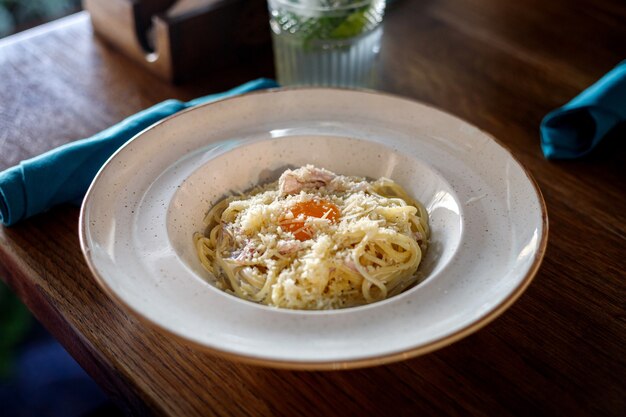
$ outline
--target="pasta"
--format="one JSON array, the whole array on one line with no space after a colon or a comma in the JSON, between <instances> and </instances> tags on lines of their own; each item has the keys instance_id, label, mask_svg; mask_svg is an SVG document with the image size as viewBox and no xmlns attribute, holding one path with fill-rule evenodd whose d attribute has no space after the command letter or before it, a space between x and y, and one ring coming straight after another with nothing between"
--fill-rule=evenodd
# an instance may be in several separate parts
<instances>
[{"instance_id":1,"label":"pasta","mask_svg":"<svg viewBox=\"0 0 626 417\"><path fill-rule=\"evenodd\" d=\"M211 208L205 217L206 233L195 233L194 239L199 259L218 287L241 298L263 304L294 309L327 309L342 308L375 302L400 293L417 282L416 272L428 245L429 232L428 215L423 205L411 198L398 184L387 178L369 181L363 178L337 175L327 170L308 165L294 170L286 170L277 182L257 187L245 194L226 198Z\"/></svg>"}]
</instances>

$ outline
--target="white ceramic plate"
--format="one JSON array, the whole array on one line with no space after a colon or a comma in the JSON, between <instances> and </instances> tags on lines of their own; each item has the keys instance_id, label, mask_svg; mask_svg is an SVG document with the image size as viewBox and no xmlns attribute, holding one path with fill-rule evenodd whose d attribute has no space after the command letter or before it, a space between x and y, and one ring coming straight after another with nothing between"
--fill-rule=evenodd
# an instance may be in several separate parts
<instances>
[{"instance_id":1,"label":"white ceramic plate","mask_svg":"<svg viewBox=\"0 0 626 417\"><path fill-rule=\"evenodd\" d=\"M315 369L342 368L380 364L415 356L452 343L485 325L511 305L529 284L542 259L547 239L547 221L544 203L534 182L511 154L486 134L459 119L416 102L384 94L332 89L292 89L258 92L190 109L167 119L142 132L118 151L99 172L83 203L80 224L81 245L90 268L103 288L115 299L149 323L189 343L238 360L279 367ZM430 212L431 244L420 270L424 277L419 285L395 297L366 306L325 312L292 311L258 305L222 292L211 285L194 254L192 234L203 229L202 220L209 207L225 195L277 177L284 167L314 164L341 174L393 178L424 204Z\"/></svg>"}]
</instances>

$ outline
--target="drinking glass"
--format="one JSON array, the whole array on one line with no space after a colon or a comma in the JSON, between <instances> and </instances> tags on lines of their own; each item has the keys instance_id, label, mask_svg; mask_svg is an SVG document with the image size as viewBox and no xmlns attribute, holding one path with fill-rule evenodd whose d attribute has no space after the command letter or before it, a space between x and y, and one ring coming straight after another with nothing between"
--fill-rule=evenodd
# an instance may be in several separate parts
<instances>
[{"instance_id":1,"label":"drinking glass","mask_svg":"<svg viewBox=\"0 0 626 417\"><path fill-rule=\"evenodd\" d=\"M385 0L268 0L277 78L278 82L283 85L309 85L355 87L367 87L371 88L375 86L378 58L383 30L381 23L384 15Z\"/></svg>"}]
</instances>

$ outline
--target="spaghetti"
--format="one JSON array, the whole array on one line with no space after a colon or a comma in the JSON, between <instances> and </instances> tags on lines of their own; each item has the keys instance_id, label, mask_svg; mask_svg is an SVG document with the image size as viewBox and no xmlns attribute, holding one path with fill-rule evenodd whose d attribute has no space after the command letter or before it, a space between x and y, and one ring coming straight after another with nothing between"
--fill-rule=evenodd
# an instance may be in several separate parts
<instances>
[{"instance_id":1,"label":"spaghetti","mask_svg":"<svg viewBox=\"0 0 626 417\"><path fill-rule=\"evenodd\" d=\"M416 273L429 239L428 215L423 205L411 198L398 184L386 178L368 182L365 178L336 175L329 171L308 165L298 169L285 171L277 182L255 188L248 193L224 199L211 208L205 218L207 234L195 233L194 239L198 256L204 268L213 276L218 287L241 298L264 304L293 309L328 309L349 307L378 301L397 294L414 285L418 279Z\"/></svg>"}]
</instances>

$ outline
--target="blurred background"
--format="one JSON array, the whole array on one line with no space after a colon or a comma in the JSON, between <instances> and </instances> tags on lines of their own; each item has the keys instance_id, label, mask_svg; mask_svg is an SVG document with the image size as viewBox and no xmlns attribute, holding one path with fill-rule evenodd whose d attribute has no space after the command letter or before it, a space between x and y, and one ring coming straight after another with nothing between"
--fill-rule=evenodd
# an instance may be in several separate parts
<instances>
[{"instance_id":1,"label":"blurred background","mask_svg":"<svg viewBox=\"0 0 626 417\"><path fill-rule=\"evenodd\" d=\"M81 0L0 0L0 38L8 36L14 33L19 32L51 20L59 18L78 11L81 9Z\"/></svg>"},{"instance_id":2,"label":"blurred background","mask_svg":"<svg viewBox=\"0 0 626 417\"><path fill-rule=\"evenodd\" d=\"M101 390L61 346L36 320L0 279L0 414L4 417L92 417L121 415L120 411L109 401ZM81 10L81 0L0 0L0 38L22 31L76 12Z\"/></svg>"}]
</instances>

